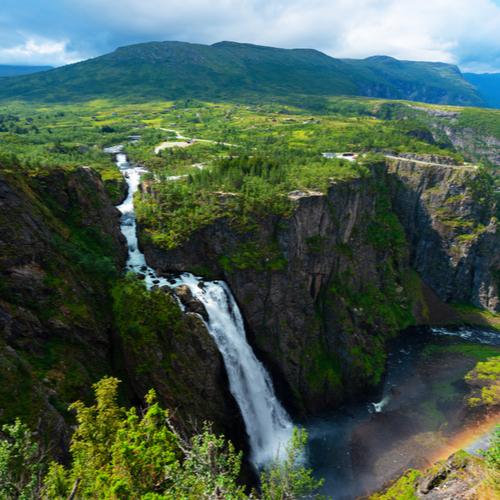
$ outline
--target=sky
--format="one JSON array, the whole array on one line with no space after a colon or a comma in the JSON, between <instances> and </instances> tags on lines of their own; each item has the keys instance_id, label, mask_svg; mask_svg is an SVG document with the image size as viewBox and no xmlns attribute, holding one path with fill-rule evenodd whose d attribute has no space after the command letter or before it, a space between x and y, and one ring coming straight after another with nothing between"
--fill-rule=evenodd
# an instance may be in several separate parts
<instances>
[{"instance_id":1,"label":"sky","mask_svg":"<svg viewBox=\"0 0 500 500\"><path fill-rule=\"evenodd\" d=\"M110 52L119 46L148 41L176 40L197 43L211 43L228 40L291 48L315 48L335 57L363 58L374 55L389 55L400 59L438 61L458 64L463 71L486 72L500 72L500 0L0 0L0 64L63 65Z\"/></svg>"}]
</instances>

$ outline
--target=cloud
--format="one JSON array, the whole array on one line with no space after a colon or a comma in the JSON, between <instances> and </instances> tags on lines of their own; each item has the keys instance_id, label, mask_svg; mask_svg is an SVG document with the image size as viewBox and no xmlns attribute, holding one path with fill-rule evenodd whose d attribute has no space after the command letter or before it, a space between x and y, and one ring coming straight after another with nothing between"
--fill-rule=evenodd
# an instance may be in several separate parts
<instances>
[{"instance_id":1,"label":"cloud","mask_svg":"<svg viewBox=\"0 0 500 500\"><path fill-rule=\"evenodd\" d=\"M55 63L78 55L82 58L113 50L116 46L151 40L178 40L207 43L223 40L233 40L287 47L305 47L316 48L336 57L365 57L376 54L385 54L404 59L429 60L457 63L466 69L500 70L500 7L497 0L319 0L49 0L25 0L21 9L18 0L2 0L8 4L2 8L2 16L12 20L8 25L0 16L0 28L23 29L59 43L68 41L59 54L71 54L67 56L54 54ZM5 57L0 49L0 62Z\"/></svg>"},{"instance_id":2,"label":"cloud","mask_svg":"<svg viewBox=\"0 0 500 500\"><path fill-rule=\"evenodd\" d=\"M67 64L78 61L81 57L77 54L67 50L68 40L53 40L37 37L27 36L21 44L0 48L0 59L3 63L16 64L25 64L29 65L36 64L45 64L60 65Z\"/></svg>"}]
</instances>

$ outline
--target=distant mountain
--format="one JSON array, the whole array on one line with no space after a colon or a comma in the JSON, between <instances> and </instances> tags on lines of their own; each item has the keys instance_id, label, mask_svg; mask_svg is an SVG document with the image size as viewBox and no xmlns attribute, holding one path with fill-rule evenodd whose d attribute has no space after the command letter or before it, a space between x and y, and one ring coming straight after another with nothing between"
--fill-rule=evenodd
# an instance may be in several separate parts
<instances>
[{"instance_id":1,"label":"distant mountain","mask_svg":"<svg viewBox=\"0 0 500 500\"><path fill-rule=\"evenodd\" d=\"M45 71L52 69L52 66L27 66L5 65L0 65L0 77L6 77L22 75L30 74Z\"/></svg>"},{"instance_id":2,"label":"distant mountain","mask_svg":"<svg viewBox=\"0 0 500 500\"><path fill-rule=\"evenodd\" d=\"M457 67L445 64L402 61L382 56L359 60L339 60L312 49L283 49L231 42L221 42L210 46L178 42L152 42L122 47L109 54L42 73L0 81L0 99L12 98L42 101L75 101L96 98L118 98L127 100L170 99L190 97L206 99L303 95L357 95L414 100L437 103L469 105L483 105L483 101L473 86L463 79Z\"/></svg>"},{"instance_id":3,"label":"distant mountain","mask_svg":"<svg viewBox=\"0 0 500 500\"><path fill-rule=\"evenodd\" d=\"M488 107L500 108L500 73L486 73L482 74L464 73L464 78L476 88L486 103Z\"/></svg>"},{"instance_id":4,"label":"distant mountain","mask_svg":"<svg viewBox=\"0 0 500 500\"><path fill-rule=\"evenodd\" d=\"M431 103L473 105L480 105L485 104L476 90L464 79L458 67L450 64L431 62L402 61L388 56L374 56L362 60L344 59L352 67L357 77L361 95L394 99L405 99Z\"/></svg>"}]
</instances>

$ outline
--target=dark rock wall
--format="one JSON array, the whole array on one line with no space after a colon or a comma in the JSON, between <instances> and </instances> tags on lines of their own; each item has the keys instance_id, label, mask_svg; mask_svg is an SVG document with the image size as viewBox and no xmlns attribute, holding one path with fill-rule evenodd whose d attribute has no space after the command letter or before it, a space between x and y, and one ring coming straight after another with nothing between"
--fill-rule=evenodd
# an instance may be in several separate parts
<instances>
[{"instance_id":1,"label":"dark rock wall","mask_svg":"<svg viewBox=\"0 0 500 500\"><path fill-rule=\"evenodd\" d=\"M411 257L411 265L442 300L446 302L468 303L494 311L499 311L498 274L500 267L500 237L495 205L487 197L491 187L489 179L479 177L480 173L476 167L444 167L407 160L389 160L389 172L394 208L404 227L408 238Z\"/></svg>"},{"instance_id":2,"label":"dark rock wall","mask_svg":"<svg viewBox=\"0 0 500 500\"><path fill-rule=\"evenodd\" d=\"M111 373L109 297L99 274L88 273L93 260L102 257L102 273L116 273L124 262L125 251L118 227L119 213L109 202L100 178L90 169L81 168L71 172L56 170L44 177L28 177L0 171L0 358L0 421L7 422L19 415L44 436L49 436L61 453L68 440L67 407L70 402L89 395L91 384L101 376Z\"/></svg>"},{"instance_id":3,"label":"dark rock wall","mask_svg":"<svg viewBox=\"0 0 500 500\"><path fill-rule=\"evenodd\" d=\"M272 372L281 396L299 412L320 410L339 403L346 396L353 396L379 383L385 360L383 341L405 325L405 313L396 324L389 318L393 305L397 314L410 309L402 281L408 272L405 249L389 237L381 247L372 242L368 233L377 220L380 202L389 202L383 183L385 171L374 171L370 178L338 183L332 186L326 196L318 193L293 193L295 209L290 219L271 216L259 221L257 230L245 233L232 227L229 221L222 219L198 232L183 246L167 253L145 243L144 248L148 262L161 271L206 269L211 274L222 277L228 282L238 302L248 326L248 333L255 348ZM394 301L389 315L374 309L385 292ZM357 295L366 298L368 311L364 312L362 303L358 304ZM397 232L402 234L402 229L395 220Z\"/></svg>"}]
</instances>

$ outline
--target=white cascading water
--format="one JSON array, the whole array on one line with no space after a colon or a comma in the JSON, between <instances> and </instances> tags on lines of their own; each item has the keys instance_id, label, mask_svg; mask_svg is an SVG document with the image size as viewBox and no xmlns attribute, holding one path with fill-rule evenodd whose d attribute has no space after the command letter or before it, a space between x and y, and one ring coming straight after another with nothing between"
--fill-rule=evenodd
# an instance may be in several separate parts
<instances>
[{"instance_id":1,"label":"white cascading water","mask_svg":"<svg viewBox=\"0 0 500 500\"><path fill-rule=\"evenodd\" d=\"M239 407L243 417L251 448L251 460L258 468L284 455L284 449L292 434L293 425L289 417L275 395L271 379L264 367L258 360L247 341L242 316L228 286L223 281L205 281L189 273L184 273L174 280L168 280L158 276L146 263L145 257L138 247L134 201L134 195L139 187L141 175L145 170L130 164L120 146L113 148L107 148L107 152L116 154L116 163L128 183L128 196L118 208L122 214L121 223L121 230L127 240L128 248L127 270L144 274L146 285L150 288L155 285L174 288L180 285L187 285L194 297L204 305L208 314L207 329L214 340L223 358L229 380L230 389Z\"/></svg>"}]
</instances>

